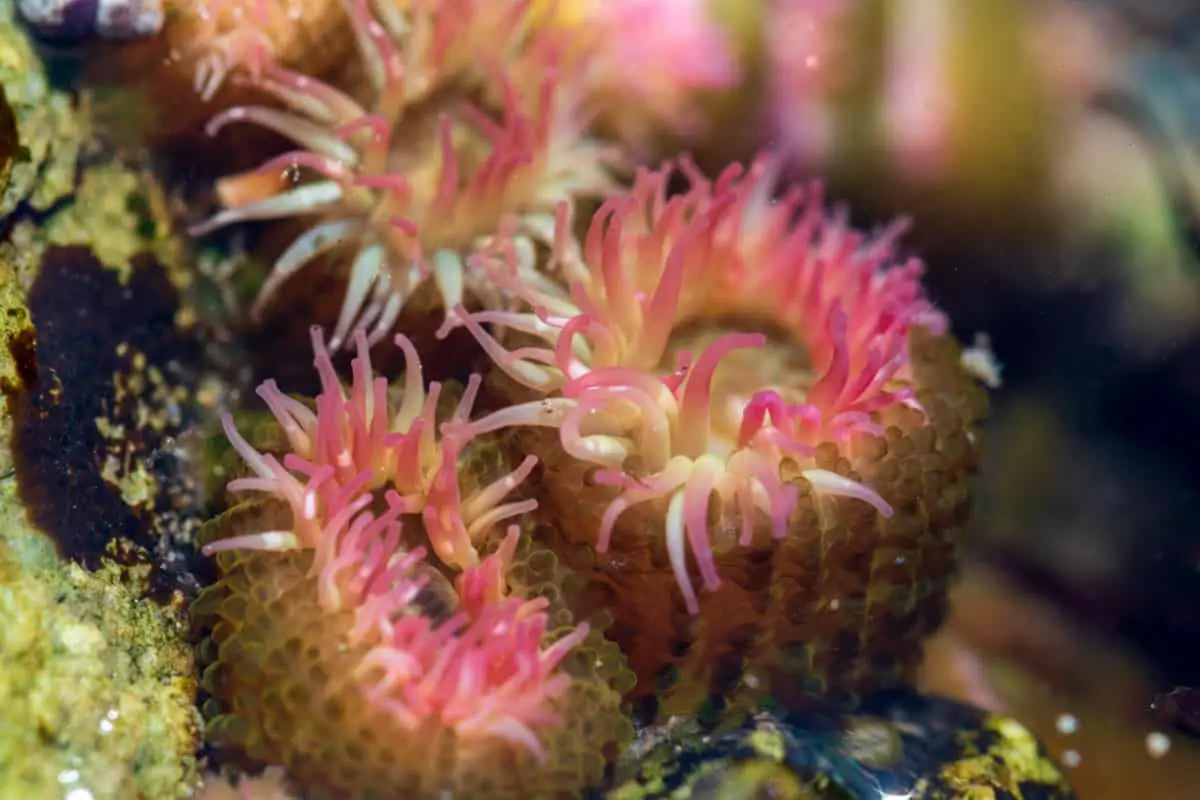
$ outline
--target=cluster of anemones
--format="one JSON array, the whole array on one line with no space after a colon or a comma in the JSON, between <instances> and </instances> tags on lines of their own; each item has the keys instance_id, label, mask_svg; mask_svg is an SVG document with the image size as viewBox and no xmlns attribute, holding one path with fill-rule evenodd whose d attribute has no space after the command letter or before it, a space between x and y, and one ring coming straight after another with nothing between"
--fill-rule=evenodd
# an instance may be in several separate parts
<instances>
[{"instance_id":1,"label":"cluster of anemones","mask_svg":"<svg viewBox=\"0 0 1200 800\"><path fill-rule=\"evenodd\" d=\"M556 631L547 597L528 596L511 573L521 534L516 524L496 535L505 521L533 509L535 500L503 502L533 468L534 459L464 494L458 466L466 438L438 433L439 383L424 387L419 357L407 338L395 339L408 360L403 395L393 408L386 379L373 375L364 332L357 332L352 384L347 391L337 377L320 329L313 330L313 344L323 389L310 408L266 381L257 392L273 413L290 450L282 458L255 450L225 416L225 433L252 473L229 483L229 491L265 494L270 504L238 507L203 551L222 559L222 579L197 606L198 617L216 621L211 641L217 646L209 689L222 706L214 727L217 740L262 763L280 763L309 783L345 791L386 787L423 796L490 786L496 792L528 787L575 789L598 777L596 768L578 764L583 743L568 721L580 712L565 703L584 689L598 697L604 714L606 686L594 664L574 675L562 668L563 659L590 636L586 622ZM426 764L365 746L314 753L302 745L299 731L322 722L336 724L339 738L354 739L356 726L367 726L391 748L433 759ZM304 686L277 709L246 709L249 692L264 688L252 675L267 668L262 661L289 668L283 682ZM447 421L466 422L479 385L471 380ZM269 615L280 650L252 622ZM505 763L520 774L510 786L491 773ZM619 724L610 733L587 741L588 748L620 736ZM324 638L333 646L330 652L303 653ZM291 607L286 614L269 613L284 601ZM617 695L607 692L608 711L616 707ZM347 686L333 708L327 701ZM249 653L242 641L258 637ZM271 591L286 579L287 591Z\"/></svg>"},{"instance_id":2,"label":"cluster of anemones","mask_svg":"<svg viewBox=\"0 0 1200 800\"><path fill-rule=\"evenodd\" d=\"M345 0L363 57L364 93L347 92L258 58L248 79L288 109L240 106L218 114L211 128L243 119L286 135L302 147L217 187L224 209L197 231L243 221L316 217L275 261L254 311L278 298L281 284L310 263L344 257L347 289L329 346L313 334L322 391L311 406L266 383L259 392L279 423L287 456L259 452L226 420L226 433L254 474L230 485L274 499L228 512L212 545L222 578L197 607L211 625L214 737L254 764L282 763L301 782L348 792L364 787L406 796L570 795L598 778L628 732L620 695L686 711L748 691L788 701L814 692L838 699L902 680L919 659L921 641L941 621L958 532L965 521L981 401L938 312L921 291L919 262L895 262L896 227L865 237L827 209L818 187L778 188L777 161L767 156L709 180L687 159L638 172L629 190L617 192L609 176L610 149L585 136L589 71L562 54L526 1L395 4ZM399 402L369 364L368 349L399 327L415 335L409 301L429 288L446 314L439 336L464 327L496 368L468 380L457 406L446 410L439 385L425 386L415 345L398 336L408 366ZM347 394L329 354L350 341L358 348ZM578 238L579 198L608 194ZM604 633L577 620L612 621ZM622 656L638 679L627 687ZM569 574L580 590L561 590Z\"/></svg>"}]
</instances>

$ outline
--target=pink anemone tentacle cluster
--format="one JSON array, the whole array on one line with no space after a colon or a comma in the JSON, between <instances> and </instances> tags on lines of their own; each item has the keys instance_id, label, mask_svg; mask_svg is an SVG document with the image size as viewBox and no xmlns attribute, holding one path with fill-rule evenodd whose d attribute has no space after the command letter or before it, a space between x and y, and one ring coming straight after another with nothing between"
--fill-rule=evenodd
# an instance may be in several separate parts
<instances>
[{"instance_id":1,"label":"pink anemone tentacle cluster","mask_svg":"<svg viewBox=\"0 0 1200 800\"><path fill-rule=\"evenodd\" d=\"M292 512L292 528L221 539L204 547L206 555L236 549L267 551L311 550L319 601L327 612L353 609L355 623L346 635L349 645L370 645L357 671L368 697L410 731L433 719L453 728L465 742L500 738L544 758L544 749L533 730L558 719L552 703L567 691L571 678L557 669L564 656L588 635L585 623L547 645L547 599L509 597L507 571L518 545L519 529L511 525L498 550L480 559L477 538L507 520L532 510L537 501L503 501L535 466L532 455L514 471L463 499L458 488L457 457L465 441L461 436L439 435L435 416L441 387L434 382L426 392L415 347L402 335L395 339L407 358L404 392L397 408L389 408L387 380L372 373L365 333L358 330L349 391L338 379L320 328L313 328L312 339L322 389L313 408L282 393L272 380L257 389L277 420L291 450L282 458L253 449L226 414L222 421L227 437L253 473L228 484L231 491L264 493L286 502ZM444 565L461 570L454 583L458 609L447 621L412 612L430 579L424 545L405 549L401 523L409 515L419 515L434 553ZM449 420L463 424L469 416L480 380L474 377ZM375 511L375 491L385 490L386 509Z\"/></svg>"},{"instance_id":2,"label":"pink anemone tentacle cluster","mask_svg":"<svg viewBox=\"0 0 1200 800\"><path fill-rule=\"evenodd\" d=\"M388 5L345 1L358 37L372 88L372 100L364 105L342 90L264 59L247 80L287 109L238 105L215 116L207 128L212 136L232 122L249 122L294 140L300 148L270 159L253 173L225 179L217 191L228 207L191 229L198 236L235 223L317 215L318 220L278 256L251 312L258 317L286 280L324 254L350 245L347 289L330 344L335 350L347 343L354 328L366 327L371 345L381 341L395 324L409 298L431 278L446 308L462 302L466 292L489 292L485 277L470 269L470 256L502 234L526 252L553 233L553 209L559 201L610 192L614 150L584 135L580 88L562 79L548 38L529 44L522 58L533 63L512 68L494 44L509 32L521 39L527 2L420 4L409 13ZM432 152L405 153L400 129L412 125L413 105L468 62L461 41L468 35L493 41L492 48L468 61L475 66L486 61L499 110L495 118L469 103L458 103L437 113ZM297 175L295 185L257 197L242 190L244 185L280 173ZM458 6L489 6L483 18L503 27L489 28L479 19L456 15ZM510 74L537 74L537 86L516 87Z\"/></svg>"},{"instance_id":3,"label":"pink anemone tentacle cluster","mask_svg":"<svg viewBox=\"0 0 1200 800\"><path fill-rule=\"evenodd\" d=\"M226 435L255 475L230 482L231 491L258 491L284 499L293 510L293 531L265 533L223 540L208 547L207 552L236 547L271 549L315 548L320 556L329 540L324 529L373 490L386 487L386 502L395 515L420 514L432 547L443 563L462 568L479 562L474 538L504 520L531 511L536 501L501 502L533 470L536 460L532 455L510 474L462 499L459 487L456 458L468 439L438 434L435 414L442 386L435 382L425 391L420 361L413 344L401 334L395 338L407 361L403 399L396 411L389 410L387 379L373 374L365 334L360 330L355 336L359 354L354 360L352 389L347 393L336 374L319 326L312 331L316 367L323 385L313 409L281 392L273 380L265 381L257 390L277 419L292 449L280 462L274 455L258 453L240 434L227 414L222 420ZM450 421L466 422L480 382L474 375Z\"/></svg>"},{"instance_id":4,"label":"pink anemone tentacle cluster","mask_svg":"<svg viewBox=\"0 0 1200 800\"><path fill-rule=\"evenodd\" d=\"M523 283L504 254L478 258L495 279L523 300L528 310L468 312L458 305L451 324L466 326L502 371L540 396L473 421L449 423L447 433L472 436L510 426L557 427L564 452L600 467L594 479L618 491L603 516L596 549L606 551L618 517L633 504L666 499L665 536L671 564L689 610L698 612L697 598L685 563L690 548L707 589L719 586L708 520L711 498L736 509L741 521L740 543L748 545L758 513L766 514L776 537L785 537L799 489L780 475L785 460L794 461L816 494L857 498L889 516L892 509L872 488L815 465L816 447L824 441L846 442L855 432L882 433L871 414L894 402L920 408L908 385L908 331L918 325L943 333L947 321L921 293L919 261L891 264L898 225L872 240L847 228L843 214L826 212L819 189L796 188L775 199L776 160L763 156L746 169L735 164L710 183L685 159L679 168L692 182L687 193L667 195L673 166L640 171L630 192L608 200L596 214L580 249L569 246L567 208L560 208L555 262L568 288ZM808 386L739 386L739 394L717 398L712 387L718 368L734 351L767 347L767 336L754 332L726 332L695 353L681 352L678 363L668 363L671 333L692 320L755 318L782 329L809 355L812 379ZM535 343L509 350L486 329L489 324L521 332ZM625 467L636 454L639 466L636 475Z\"/></svg>"},{"instance_id":5,"label":"pink anemone tentacle cluster","mask_svg":"<svg viewBox=\"0 0 1200 800\"><path fill-rule=\"evenodd\" d=\"M545 750L535 728L559 723L560 717L551 704L568 691L571 677L557 669L564 657L587 637L589 627L585 622L547 646L548 620L546 598L524 599L505 595L505 572L517 547L518 529L512 526L499 550L457 576L456 585L460 611L445 621L436 622L425 616L397 613L410 605L422 585L418 578L405 585L406 595L392 608L370 608L369 623L377 629L380 642L369 651L355 671L369 699L413 732L431 717L454 729L465 747L482 740L505 740L544 760ZM360 635L364 625L360 618L350 636ZM401 562L421 554L415 550Z\"/></svg>"}]
</instances>

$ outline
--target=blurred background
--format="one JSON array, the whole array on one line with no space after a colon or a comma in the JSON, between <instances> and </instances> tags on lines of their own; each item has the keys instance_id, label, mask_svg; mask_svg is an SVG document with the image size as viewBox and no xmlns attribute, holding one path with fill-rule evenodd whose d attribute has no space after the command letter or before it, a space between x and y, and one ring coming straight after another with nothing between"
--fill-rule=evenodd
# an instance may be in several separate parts
<instances>
[{"instance_id":1,"label":"blurred background","mask_svg":"<svg viewBox=\"0 0 1200 800\"><path fill-rule=\"evenodd\" d=\"M905 245L926 259L931 293L950 314L962 342L990 348L1000 368L974 526L950 624L931 646L923 686L1014 715L1034 728L1069 772L1081 797L1196 797L1200 770L1200 696L1188 689L1200 684L1200 350L1200 5L1182 0L781 0L756 4L710 0L740 64L740 83L705 99L707 122L686 144L711 168L768 146L785 155L792 177L821 177L831 198L847 201L856 224L869 227L903 215L914 222Z\"/></svg>"}]
</instances>

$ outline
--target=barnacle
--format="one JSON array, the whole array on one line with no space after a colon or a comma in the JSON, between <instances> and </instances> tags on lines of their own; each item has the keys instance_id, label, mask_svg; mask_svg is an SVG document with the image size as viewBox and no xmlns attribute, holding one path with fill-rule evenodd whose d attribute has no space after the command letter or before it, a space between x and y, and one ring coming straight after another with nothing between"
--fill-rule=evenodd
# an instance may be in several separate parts
<instances>
[{"instance_id":1,"label":"barnacle","mask_svg":"<svg viewBox=\"0 0 1200 800\"><path fill-rule=\"evenodd\" d=\"M500 238L528 251L551 236L554 205L565 199L608 191L610 150L583 136L579 86L560 78L553 39L525 36L525 1L392 4L346 0L371 90L365 103L334 87L261 58L248 80L289 109L238 105L212 119L210 133L234 121L252 122L295 140L301 148L270 160L254 173L226 178L217 191L227 208L193 229L199 235L236 222L317 215L317 221L279 256L253 310L259 315L284 281L321 255L348 249L349 281L332 342L335 349L348 341L353 327L368 327L370 343L378 342L392 329L409 298L431 277L445 306L457 305L468 291L486 294L491 289L472 267L472 254ZM274 175L292 169L308 177L279 191Z\"/></svg>"},{"instance_id":2,"label":"barnacle","mask_svg":"<svg viewBox=\"0 0 1200 800\"><path fill-rule=\"evenodd\" d=\"M456 471L464 440L435 434L439 387L423 388L417 355L401 336L410 363L396 412L389 408L387 380L373 375L362 330L349 391L339 382L318 329L312 337L323 388L312 409L268 382L259 388L292 450L282 457L257 451L225 420L226 433L253 473L230 483L231 492L257 492L267 499L240 504L214 522L205 552L216 557L221 577L194 605L193 613L212 630L206 644L205 688L210 694L210 738L249 765L281 765L303 785L348 794L436 797L447 791L472 796L509 796L576 791L597 781L630 731L618 709L624 662L585 623L576 624L561 598L539 593L532 556L516 525L498 537L497 523L531 508L531 501L501 503L533 462L465 495ZM448 419L465 421L478 382L474 380ZM509 577L520 551L520 580Z\"/></svg>"},{"instance_id":3,"label":"barnacle","mask_svg":"<svg viewBox=\"0 0 1200 800\"><path fill-rule=\"evenodd\" d=\"M525 304L525 310L456 310L446 326L466 325L508 379L491 384L493 414L447 424L446 434L475 436L515 427L517 448L539 456L538 512L554 534L548 543L572 568L592 574L600 605L615 610L615 633L647 692L672 680L725 694L747 674L750 684L806 687L833 695L897 680L917 662L920 639L939 622L955 534L967 506L966 479L973 466L971 431L981 414L978 391L943 346L946 320L922 295L919 261L891 264L897 226L872 239L850 230L842 215L826 213L819 190L794 188L775 199L774 160L762 157L747 170L735 165L710 183L684 159L680 168L692 184L682 195L666 193L673 167L640 172L629 194L609 199L596 213L581 248L570 246L568 209L560 207L558 247L552 257L566 288L521 280L528 267L512 249L483 260L494 282ZM507 328L514 344L503 345L487 326Z\"/></svg>"}]
</instances>

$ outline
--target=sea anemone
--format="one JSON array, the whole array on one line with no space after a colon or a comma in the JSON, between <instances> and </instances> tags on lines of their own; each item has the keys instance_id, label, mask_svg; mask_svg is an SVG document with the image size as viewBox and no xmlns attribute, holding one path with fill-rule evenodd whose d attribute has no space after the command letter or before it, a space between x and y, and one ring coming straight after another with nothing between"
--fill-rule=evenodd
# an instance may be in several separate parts
<instances>
[{"instance_id":1,"label":"sea anemone","mask_svg":"<svg viewBox=\"0 0 1200 800\"><path fill-rule=\"evenodd\" d=\"M261 56L247 80L287 107L239 106L222 111L208 126L213 135L230 122L252 122L296 141L301 148L270 160L256 172L224 179L217 191L226 208L192 230L199 235L236 222L317 215L317 220L279 256L252 312L257 316L292 275L324 254L349 251L348 287L330 345L335 349L348 342L354 327L366 327L373 345L392 329L409 299L432 277L439 301L449 309L464 300L464 293L487 294L491 287L470 265L472 254L500 237L529 250L550 237L556 203L610 190L611 150L582 135L581 88L562 78L552 37L527 34L526 1L485 3L480 0L402 5L344 0L358 39L369 89L366 103L314 78L287 70ZM279 173L294 174L298 185L279 190Z\"/></svg>"},{"instance_id":2,"label":"sea anemone","mask_svg":"<svg viewBox=\"0 0 1200 800\"><path fill-rule=\"evenodd\" d=\"M819 189L792 188L775 199L776 160L763 156L747 170L735 164L710 183L684 158L677 168L692 187L672 196L666 189L677 169L641 170L628 194L609 199L593 218L581 248L571 246L569 209L561 205L552 269L560 270L565 288L522 280L529 268L510 250L475 259L499 287L525 303L526 310L455 310L445 329L465 325L508 379L488 386L495 412L474 421L455 420L444 427L448 436L477 436L518 427L517 446L543 462L536 484L549 544L573 568L587 574L617 620L614 632L648 692L677 661L717 683L743 678L743 660L753 685L782 670L775 691L789 683L832 695L898 680L918 661L920 640L939 622L956 533L964 518L981 395L959 364L944 316L923 295L918 261L892 263L898 225L870 238L849 229L843 213L827 213ZM506 347L487 327L507 328L514 342ZM645 609L677 609L656 625ZM695 590L695 575L712 597L710 604Z\"/></svg>"},{"instance_id":3,"label":"sea anemone","mask_svg":"<svg viewBox=\"0 0 1200 800\"><path fill-rule=\"evenodd\" d=\"M215 556L221 577L193 606L194 615L211 630L205 649L211 739L250 766L282 765L301 785L349 794L439 798L445 791L470 796L511 796L574 791L597 781L628 730L618 710L621 661L585 623L574 624L559 592L542 587L562 577L522 539L519 526L497 535L499 523L532 508L533 501L501 503L532 466L532 462L466 493L458 471L467 440L437 435L439 385L423 388L417 354L402 336L396 340L409 359L402 397L392 410L386 379L373 375L362 330L348 392L338 379L319 329L312 339L323 390L311 406L285 395L270 380L259 388L292 451L282 457L254 449L225 417L226 434L253 474L230 482L230 491L261 493L267 500L242 503L218 519L203 552ZM466 422L479 380L472 380L448 420Z\"/></svg>"}]
</instances>

